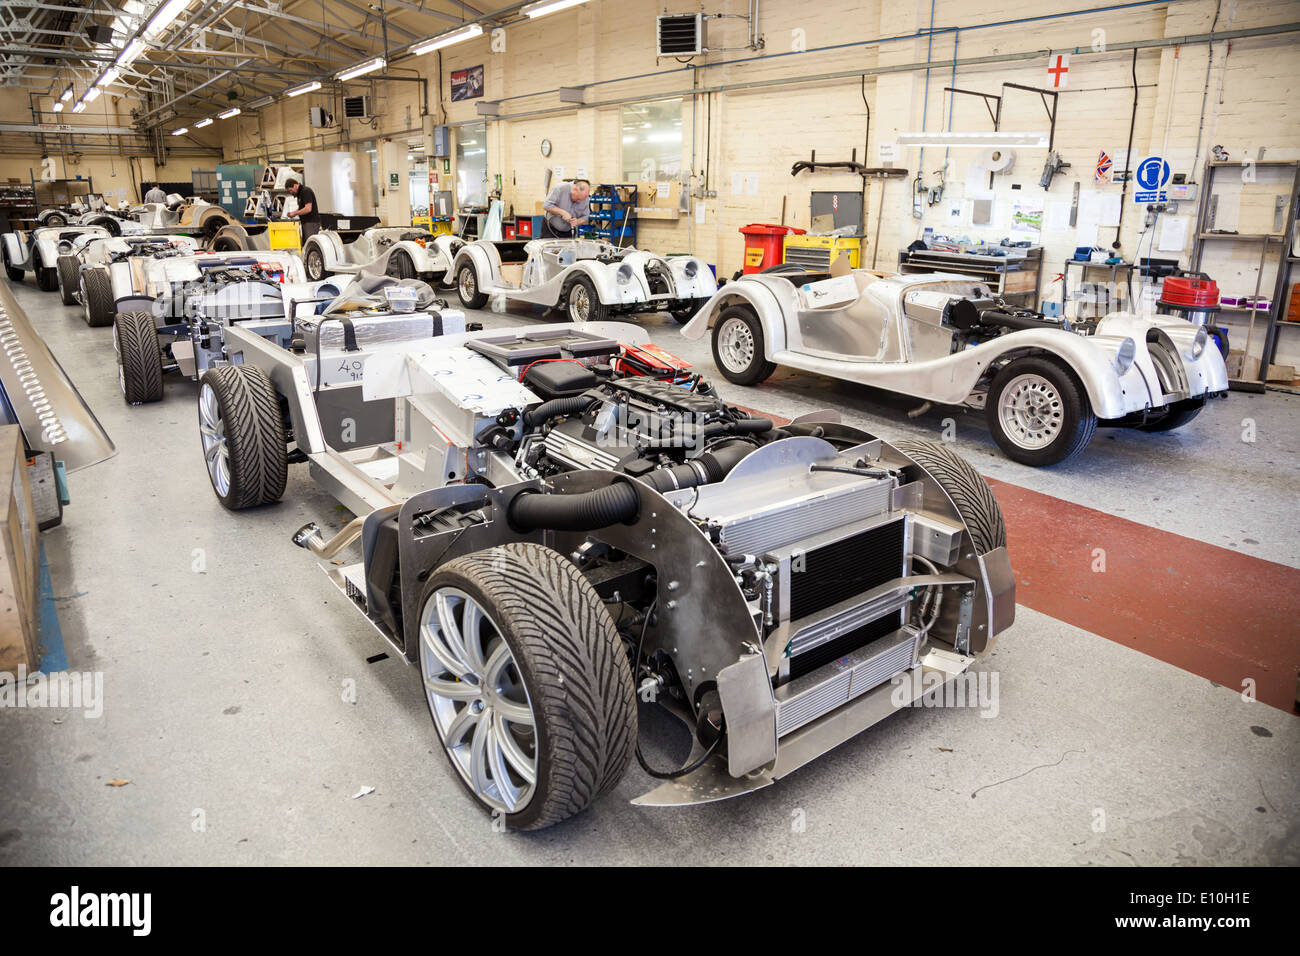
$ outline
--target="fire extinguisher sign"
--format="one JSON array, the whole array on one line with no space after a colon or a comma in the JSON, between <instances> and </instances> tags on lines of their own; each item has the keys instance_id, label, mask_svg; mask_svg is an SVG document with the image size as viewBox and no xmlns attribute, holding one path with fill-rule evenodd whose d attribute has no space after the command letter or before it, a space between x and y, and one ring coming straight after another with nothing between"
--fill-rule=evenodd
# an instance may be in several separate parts
<instances>
[{"instance_id":1,"label":"fire extinguisher sign","mask_svg":"<svg viewBox=\"0 0 1300 956\"><path fill-rule=\"evenodd\" d=\"M1141 160L1136 167L1135 174L1136 185L1133 194L1133 201L1140 204L1163 203L1167 201L1167 193L1164 188L1171 176L1170 164L1160 156L1150 156Z\"/></svg>"}]
</instances>

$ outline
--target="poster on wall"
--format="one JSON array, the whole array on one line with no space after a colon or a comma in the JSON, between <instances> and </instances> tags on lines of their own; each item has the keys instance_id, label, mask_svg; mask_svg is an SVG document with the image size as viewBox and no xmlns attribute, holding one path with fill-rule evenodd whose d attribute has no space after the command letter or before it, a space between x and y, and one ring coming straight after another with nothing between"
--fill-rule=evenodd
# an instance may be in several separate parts
<instances>
[{"instance_id":1,"label":"poster on wall","mask_svg":"<svg viewBox=\"0 0 1300 956\"><path fill-rule=\"evenodd\" d=\"M482 64L474 67L451 71L450 79L451 97L452 101L462 101L482 97L484 93L484 68Z\"/></svg>"},{"instance_id":2,"label":"poster on wall","mask_svg":"<svg viewBox=\"0 0 1300 956\"><path fill-rule=\"evenodd\" d=\"M1010 232L1022 238L1036 240L1039 236L1042 227L1043 213L1043 205L1040 199L1015 202L1010 228Z\"/></svg>"}]
</instances>

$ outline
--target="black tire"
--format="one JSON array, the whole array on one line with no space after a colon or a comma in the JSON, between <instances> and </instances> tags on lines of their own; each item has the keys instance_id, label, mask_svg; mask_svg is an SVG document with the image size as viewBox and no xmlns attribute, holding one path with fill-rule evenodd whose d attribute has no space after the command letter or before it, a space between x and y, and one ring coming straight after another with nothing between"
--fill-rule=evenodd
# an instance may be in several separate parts
<instances>
[{"instance_id":1,"label":"black tire","mask_svg":"<svg viewBox=\"0 0 1300 956\"><path fill-rule=\"evenodd\" d=\"M460 266L456 274L456 285L458 296L464 307L472 309L481 309L488 303L488 295L479 290L478 280L476 268L472 262L467 261Z\"/></svg>"},{"instance_id":2,"label":"black tire","mask_svg":"<svg viewBox=\"0 0 1300 956\"><path fill-rule=\"evenodd\" d=\"M113 333L120 388L128 405L137 405L160 401L164 393L162 357L153 316L146 312L118 313L115 319Z\"/></svg>"},{"instance_id":3,"label":"black tire","mask_svg":"<svg viewBox=\"0 0 1300 956\"><path fill-rule=\"evenodd\" d=\"M690 305L671 312L673 319L679 324L683 325L689 322L705 303L707 299L692 300Z\"/></svg>"},{"instance_id":4,"label":"black tire","mask_svg":"<svg viewBox=\"0 0 1300 956\"><path fill-rule=\"evenodd\" d=\"M79 286L79 264L76 256L59 256L57 265L59 290L62 303L66 305L77 305L75 294Z\"/></svg>"},{"instance_id":5,"label":"black tire","mask_svg":"<svg viewBox=\"0 0 1300 956\"><path fill-rule=\"evenodd\" d=\"M570 321L579 322L602 321L609 318L610 310L608 306L601 302L593 283L588 276L579 276L570 284L565 300L565 313Z\"/></svg>"},{"instance_id":6,"label":"black tire","mask_svg":"<svg viewBox=\"0 0 1300 956\"><path fill-rule=\"evenodd\" d=\"M4 270L9 282L20 283L24 280L25 270L15 267L11 265L7 251L3 251L3 256Z\"/></svg>"},{"instance_id":7,"label":"black tire","mask_svg":"<svg viewBox=\"0 0 1300 956\"><path fill-rule=\"evenodd\" d=\"M737 385L754 385L767 379L776 370L776 365L765 359L765 342L761 321L749 306L734 305L724 310L714 322L712 340L714 363L727 380ZM742 361L744 354L733 355L729 346L721 342L722 336L736 334L731 330L736 322L748 329L750 345L748 361ZM724 352L728 356L724 362Z\"/></svg>"},{"instance_id":8,"label":"black tire","mask_svg":"<svg viewBox=\"0 0 1300 956\"><path fill-rule=\"evenodd\" d=\"M278 396L267 374L255 365L227 365L209 369L200 380L200 427L210 479L216 496L227 509L238 510L276 502L283 494L287 479L287 444ZM204 431L204 407L210 399L215 405L226 451L227 487L223 492L214 463L221 453L208 457L207 435Z\"/></svg>"},{"instance_id":9,"label":"black tire","mask_svg":"<svg viewBox=\"0 0 1300 956\"><path fill-rule=\"evenodd\" d=\"M40 226L62 226L67 224L67 216L60 212L56 212L48 215L40 221Z\"/></svg>"},{"instance_id":10,"label":"black tire","mask_svg":"<svg viewBox=\"0 0 1300 956\"><path fill-rule=\"evenodd\" d=\"M403 250L398 250L393 252L388 261L387 275L401 279L415 279L418 275L415 266L409 254Z\"/></svg>"},{"instance_id":11,"label":"black tire","mask_svg":"<svg viewBox=\"0 0 1300 956\"><path fill-rule=\"evenodd\" d=\"M1036 467L1047 466L1065 461L1082 451L1090 441L1098 422L1082 385L1072 371L1054 359L1041 356L1030 356L1013 360L997 373L989 390L986 403L986 419L995 440L1004 453L1014 461ZM1006 429L1017 426L1004 424L1000 411L1004 392L1012 385L1025 381L1038 384L1027 389L1042 401L1041 416L1036 411L1029 425L1014 415L1010 415L1025 434L1019 438ZM1045 420L1057 428L1057 434L1044 444L1038 444L1037 423Z\"/></svg>"},{"instance_id":12,"label":"black tire","mask_svg":"<svg viewBox=\"0 0 1300 956\"><path fill-rule=\"evenodd\" d=\"M611 619L594 588L570 561L538 543L512 543L467 555L445 564L429 577L421 597L421 613L436 590L452 587L472 597L489 615L512 655L528 696L535 723L536 788L524 807L504 815L508 828L538 830L576 815L619 782L633 758L637 732L636 699L627 654ZM419 651L422 682L428 665L439 670L422 630ZM454 773L481 805L490 806L477 795L453 760Z\"/></svg>"},{"instance_id":13,"label":"black tire","mask_svg":"<svg viewBox=\"0 0 1300 956\"><path fill-rule=\"evenodd\" d=\"M1160 419L1137 426L1137 430L1154 433L1171 431L1184 426L1197 417L1204 407L1205 399L1190 399L1174 403L1169 412Z\"/></svg>"},{"instance_id":14,"label":"black tire","mask_svg":"<svg viewBox=\"0 0 1300 956\"><path fill-rule=\"evenodd\" d=\"M116 312L109 271L101 268L85 269L81 275L84 314L87 325L91 327L103 327L113 323Z\"/></svg>"},{"instance_id":15,"label":"black tire","mask_svg":"<svg viewBox=\"0 0 1300 956\"><path fill-rule=\"evenodd\" d=\"M317 245L313 244L306 251L304 255L304 266L308 279L312 281L318 281L329 277L332 273L325 267L323 254Z\"/></svg>"},{"instance_id":16,"label":"black tire","mask_svg":"<svg viewBox=\"0 0 1300 956\"><path fill-rule=\"evenodd\" d=\"M57 291L58 286L58 273L57 266L46 266L39 252L33 252L33 263L37 287L40 291L47 292Z\"/></svg>"},{"instance_id":17,"label":"black tire","mask_svg":"<svg viewBox=\"0 0 1300 956\"><path fill-rule=\"evenodd\" d=\"M944 489L966 524L977 553L982 554L1006 545L1005 522L997 500L988 484L969 462L942 444L920 440L904 440L892 443L896 449L906 455L929 474Z\"/></svg>"}]
</instances>

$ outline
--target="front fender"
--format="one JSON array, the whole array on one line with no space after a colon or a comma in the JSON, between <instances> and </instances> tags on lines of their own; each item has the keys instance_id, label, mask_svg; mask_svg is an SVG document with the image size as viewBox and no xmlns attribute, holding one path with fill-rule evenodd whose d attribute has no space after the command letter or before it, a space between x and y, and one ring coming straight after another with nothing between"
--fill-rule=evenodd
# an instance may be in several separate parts
<instances>
[{"instance_id":1,"label":"front fender","mask_svg":"<svg viewBox=\"0 0 1300 956\"><path fill-rule=\"evenodd\" d=\"M4 257L6 262L16 267L24 261L24 257L21 242L17 236L11 233L5 233L0 239L3 244Z\"/></svg>"}]
</instances>

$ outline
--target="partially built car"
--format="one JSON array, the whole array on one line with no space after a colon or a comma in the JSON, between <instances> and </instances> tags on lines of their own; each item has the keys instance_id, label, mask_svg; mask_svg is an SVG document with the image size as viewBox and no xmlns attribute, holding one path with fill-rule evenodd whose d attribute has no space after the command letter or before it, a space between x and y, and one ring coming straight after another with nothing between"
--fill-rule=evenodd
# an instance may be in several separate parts
<instances>
[{"instance_id":1,"label":"partially built car","mask_svg":"<svg viewBox=\"0 0 1300 956\"><path fill-rule=\"evenodd\" d=\"M227 363L201 378L197 423L214 494L231 511L271 504L283 495L291 462L306 461L314 478L357 516L329 538L312 522L294 534L352 605L412 666L454 777L483 808L512 828L537 829L568 818L617 786L635 757L658 785L635 803L675 806L724 799L768 786L966 672L1014 621L1014 585L998 503L981 476L945 447L924 442L889 442L822 412L782 425L723 401L704 378L661 356L647 363L648 334L630 323L556 324L435 336L396 317L358 317L304 328L307 348L286 350L249 322L226 331ZM669 768L642 752L637 699L662 704L681 721L693 749L683 765Z\"/></svg>"}]
</instances>

